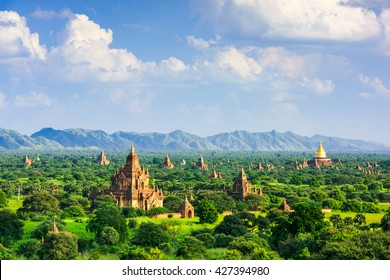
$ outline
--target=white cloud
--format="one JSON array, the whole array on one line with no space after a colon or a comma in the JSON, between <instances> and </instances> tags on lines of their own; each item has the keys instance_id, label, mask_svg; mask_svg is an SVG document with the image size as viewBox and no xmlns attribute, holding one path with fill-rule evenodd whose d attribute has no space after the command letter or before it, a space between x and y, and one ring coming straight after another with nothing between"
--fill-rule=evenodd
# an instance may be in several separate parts
<instances>
[{"instance_id":1,"label":"white cloud","mask_svg":"<svg viewBox=\"0 0 390 280\"><path fill-rule=\"evenodd\" d=\"M43 19L47 20L52 18L56 16L58 14L55 11L51 10L44 10L39 7L35 9L35 10L31 15L35 17L41 19Z\"/></svg>"},{"instance_id":2,"label":"white cloud","mask_svg":"<svg viewBox=\"0 0 390 280\"><path fill-rule=\"evenodd\" d=\"M390 89L385 86L382 81L382 80L377 77L370 77L363 74L359 74L359 79L362 84L366 85L374 90L376 94L378 94L383 97L390 100Z\"/></svg>"},{"instance_id":3,"label":"white cloud","mask_svg":"<svg viewBox=\"0 0 390 280\"><path fill-rule=\"evenodd\" d=\"M216 38L216 40L205 40L201 38L197 38L193 36L187 36L187 41L188 45L194 48L199 50L203 50L208 49L211 45L215 45L219 39L219 37Z\"/></svg>"},{"instance_id":4,"label":"white cloud","mask_svg":"<svg viewBox=\"0 0 390 280\"><path fill-rule=\"evenodd\" d=\"M365 8L344 5L342 0L329 0L325 1L311 0L219 0L212 1L204 0L192 0L192 6L193 12L200 14L201 20L211 22L218 33L255 37L256 38L285 38L301 40L329 40L352 41L360 41L380 36L381 28L375 12Z\"/></svg>"},{"instance_id":5,"label":"white cloud","mask_svg":"<svg viewBox=\"0 0 390 280\"><path fill-rule=\"evenodd\" d=\"M161 61L160 66L161 66L163 71L166 70L168 70L172 72L179 72L183 71L187 69L187 66L180 60L174 57L170 57L170 58Z\"/></svg>"},{"instance_id":6,"label":"white cloud","mask_svg":"<svg viewBox=\"0 0 390 280\"><path fill-rule=\"evenodd\" d=\"M369 99L373 98L373 94L366 92L361 92L359 93L359 97L360 97L364 99Z\"/></svg>"},{"instance_id":7,"label":"white cloud","mask_svg":"<svg viewBox=\"0 0 390 280\"><path fill-rule=\"evenodd\" d=\"M278 92L274 94L273 94L271 98L273 102L283 102L287 100L289 96L290 95L286 92Z\"/></svg>"},{"instance_id":8,"label":"white cloud","mask_svg":"<svg viewBox=\"0 0 390 280\"><path fill-rule=\"evenodd\" d=\"M39 40L39 35L36 33L31 33L27 26L25 18L20 16L18 13L10 11L0 11L0 59L21 58L28 58L28 57L41 59L45 59L46 55L46 48L40 45Z\"/></svg>"},{"instance_id":9,"label":"white cloud","mask_svg":"<svg viewBox=\"0 0 390 280\"><path fill-rule=\"evenodd\" d=\"M0 91L0 109L5 108L6 106L6 98L5 94Z\"/></svg>"},{"instance_id":10,"label":"white cloud","mask_svg":"<svg viewBox=\"0 0 390 280\"><path fill-rule=\"evenodd\" d=\"M384 10L383 10L380 16L380 20L383 27L383 35L384 39L380 47L387 56L390 56L390 9L386 9Z\"/></svg>"},{"instance_id":11,"label":"white cloud","mask_svg":"<svg viewBox=\"0 0 390 280\"><path fill-rule=\"evenodd\" d=\"M53 105L53 101L44 93L34 91L27 94L20 94L15 97L14 103L16 107L22 108L35 107L40 106L44 106L48 107Z\"/></svg>"},{"instance_id":12,"label":"white cloud","mask_svg":"<svg viewBox=\"0 0 390 280\"><path fill-rule=\"evenodd\" d=\"M306 77L302 78L301 86L308 88L318 95L324 95L331 94L333 91L335 87L334 83L330 80L323 80L325 81L318 79L310 79Z\"/></svg>"}]
</instances>

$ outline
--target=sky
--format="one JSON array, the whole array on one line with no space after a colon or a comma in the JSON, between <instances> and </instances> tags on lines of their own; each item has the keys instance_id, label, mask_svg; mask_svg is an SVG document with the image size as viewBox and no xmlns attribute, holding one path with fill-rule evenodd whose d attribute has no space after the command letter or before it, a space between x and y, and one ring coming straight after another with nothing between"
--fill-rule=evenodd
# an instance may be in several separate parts
<instances>
[{"instance_id":1,"label":"sky","mask_svg":"<svg viewBox=\"0 0 390 280\"><path fill-rule=\"evenodd\" d=\"M305 136L321 135L373 141L390 145L390 3L386 0L168 0L123 1L83 0L56 1L52 0L20 1L0 0L0 127L17 131L29 135L45 127L99 129L111 133L116 131L153 132L165 133L180 129L203 137L225 132L244 130L251 132L263 132L275 129L280 132L290 131Z\"/></svg>"}]
</instances>

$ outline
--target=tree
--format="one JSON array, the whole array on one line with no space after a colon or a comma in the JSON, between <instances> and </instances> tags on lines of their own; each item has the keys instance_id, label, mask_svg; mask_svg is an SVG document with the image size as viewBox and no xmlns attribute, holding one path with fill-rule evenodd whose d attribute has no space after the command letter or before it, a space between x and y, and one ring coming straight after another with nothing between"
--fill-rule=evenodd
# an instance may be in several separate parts
<instances>
[{"instance_id":1,"label":"tree","mask_svg":"<svg viewBox=\"0 0 390 280\"><path fill-rule=\"evenodd\" d=\"M0 189L0 208L6 207L8 204L8 200L6 195L3 191L3 190Z\"/></svg>"},{"instance_id":2,"label":"tree","mask_svg":"<svg viewBox=\"0 0 390 280\"><path fill-rule=\"evenodd\" d=\"M214 204L211 200L205 199L201 199L203 200L198 201L198 206L197 204L196 212L199 217L199 223L204 224L202 223L207 223L211 224L217 221L218 217L218 213L216 208Z\"/></svg>"},{"instance_id":3,"label":"tree","mask_svg":"<svg viewBox=\"0 0 390 280\"><path fill-rule=\"evenodd\" d=\"M364 231L358 235L344 241L340 242L330 242L325 245L320 252L320 258L324 259L335 260L368 260L366 259L375 260L390 260L390 234L379 231Z\"/></svg>"},{"instance_id":4,"label":"tree","mask_svg":"<svg viewBox=\"0 0 390 280\"><path fill-rule=\"evenodd\" d=\"M380 225L384 232L390 232L390 207L388 211L383 217L382 217Z\"/></svg>"},{"instance_id":5,"label":"tree","mask_svg":"<svg viewBox=\"0 0 390 280\"><path fill-rule=\"evenodd\" d=\"M169 239L168 235L164 229L161 225L149 222L142 222L135 234L132 241L134 244L146 247L157 247L161 244L166 243L170 240Z\"/></svg>"},{"instance_id":6,"label":"tree","mask_svg":"<svg viewBox=\"0 0 390 280\"><path fill-rule=\"evenodd\" d=\"M343 225L343 221L340 215L338 214L333 214L329 219L335 228L337 228Z\"/></svg>"},{"instance_id":7,"label":"tree","mask_svg":"<svg viewBox=\"0 0 390 280\"><path fill-rule=\"evenodd\" d=\"M45 192L38 192L31 195L26 198L23 202L23 206L18 209L18 213L25 214L30 215L28 214L34 213L40 215L51 215L55 214L60 215L61 211L59 207L59 201L53 196Z\"/></svg>"},{"instance_id":8,"label":"tree","mask_svg":"<svg viewBox=\"0 0 390 280\"><path fill-rule=\"evenodd\" d=\"M44 221L38 225L34 228L32 233L31 236L32 237L39 239L46 236L53 227L54 221L54 219L49 219L45 221ZM64 231L65 229L65 223L62 221L58 219L55 220L56 224L56 225L59 231Z\"/></svg>"},{"instance_id":9,"label":"tree","mask_svg":"<svg viewBox=\"0 0 390 280\"><path fill-rule=\"evenodd\" d=\"M104 227L112 227L119 233L120 237L119 241L122 242L126 241L128 238L128 230L125 217L121 214L117 207L110 205L105 205L93 211L92 217L90 219L87 226L87 230L95 233L98 241L99 239Z\"/></svg>"},{"instance_id":10,"label":"tree","mask_svg":"<svg viewBox=\"0 0 390 280\"><path fill-rule=\"evenodd\" d=\"M206 252L206 247L205 247L203 242L192 236L185 236L184 240L179 244L179 248L177 252L177 256L181 256L185 259L195 260L193 259L203 259Z\"/></svg>"},{"instance_id":11,"label":"tree","mask_svg":"<svg viewBox=\"0 0 390 280\"><path fill-rule=\"evenodd\" d=\"M34 260L38 259L38 252L40 248L40 241L38 241L35 239L29 239L19 243L16 250L14 251L20 256L22 256L30 260Z\"/></svg>"},{"instance_id":12,"label":"tree","mask_svg":"<svg viewBox=\"0 0 390 280\"><path fill-rule=\"evenodd\" d=\"M299 174L295 174L291 177L290 182L290 184L296 185L300 186L298 185L302 185L302 176Z\"/></svg>"},{"instance_id":13,"label":"tree","mask_svg":"<svg viewBox=\"0 0 390 280\"><path fill-rule=\"evenodd\" d=\"M314 203L301 203L294 206L294 212L290 213L289 218L289 224L290 222L289 230L292 234L303 233L311 233L315 235L319 233L319 231L325 227L324 220L324 215L321 210L321 207Z\"/></svg>"},{"instance_id":14,"label":"tree","mask_svg":"<svg viewBox=\"0 0 390 280\"><path fill-rule=\"evenodd\" d=\"M264 197L254 194L249 194L249 195L245 197L245 201L248 205L248 210L252 211L263 210L265 205L264 198Z\"/></svg>"},{"instance_id":15,"label":"tree","mask_svg":"<svg viewBox=\"0 0 390 280\"><path fill-rule=\"evenodd\" d=\"M75 235L71 233L67 232L60 232L58 233L49 233L46 237L43 245L39 253L40 258L44 260L68 260L75 259L78 254L78 248L77 239Z\"/></svg>"},{"instance_id":16,"label":"tree","mask_svg":"<svg viewBox=\"0 0 390 280\"><path fill-rule=\"evenodd\" d=\"M115 245L119 240L119 233L114 229L116 228L106 226L106 227L103 228L101 233L100 236L99 243L103 245Z\"/></svg>"},{"instance_id":17,"label":"tree","mask_svg":"<svg viewBox=\"0 0 390 280\"><path fill-rule=\"evenodd\" d=\"M99 195L99 197L98 195L94 201L93 206L94 210L95 209L103 207L108 205L115 206L117 205L117 200L113 197L109 195Z\"/></svg>"},{"instance_id":18,"label":"tree","mask_svg":"<svg viewBox=\"0 0 390 280\"><path fill-rule=\"evenodd\" d=\"M245 222L241 220L238 216L234 215L227 215L229 216L225 216L223 220L220 224L215 227L214 232L214 233L219 234L224 234L237 237L237 236L241 236L247 233L247 227L245 226Z\"/></svg>"},{"instance_id":19,"label":"tree","mask_svg":"<svg viewBox=\"0 0 390 280\"><path fill-rule=\"evenodd\" d=\"M24 230L23 231L24 224L15 213L8 209L2 209L4 210L0 210L0 243L6 245L10 243L15 240L21 239L23 234Z\"/></svg>"},{"instance_id":20,"label":"tree","mask_svg":"<svg viewBox=\"0 0 390 280\"><path fill-rule=\"evenodd\" d=\"M366 223L366 218L363 214L359 213L357 213L353 220L354 222L355 223L359 225L360 227L361 225Z\"/></svg>"}]
</instances>

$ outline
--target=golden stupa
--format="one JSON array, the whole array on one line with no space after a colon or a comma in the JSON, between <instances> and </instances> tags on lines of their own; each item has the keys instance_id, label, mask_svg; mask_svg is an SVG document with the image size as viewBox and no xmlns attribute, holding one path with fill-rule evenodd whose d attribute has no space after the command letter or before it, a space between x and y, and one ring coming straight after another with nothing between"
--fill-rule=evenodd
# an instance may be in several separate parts
<instances>
[{"instance_id":1,"label":"golden stupa","mask_svg":"<svg viewBox=\"0 0 390 280\"><path fill-rule=\"evenodd\" d=\"M320 141L320 143L315 155L316 158L326 158L326 154L325 150L324 150L322 145L322 141Z\"/></svg>"},{"instance_id":2,"label":"golden stupa","mask_svg":"<svg viewBox=\"0 0 390 280\"><path fill-rule=\"evenodd\" d=\"M315 154L315 156L308 164L317 167L319 167L323 165L326 166L331 166L332 164L332 163L331 159L327 158L326 153L322 145L322 141L320 141L318 148Z\"/></svg>"}]
</instances>

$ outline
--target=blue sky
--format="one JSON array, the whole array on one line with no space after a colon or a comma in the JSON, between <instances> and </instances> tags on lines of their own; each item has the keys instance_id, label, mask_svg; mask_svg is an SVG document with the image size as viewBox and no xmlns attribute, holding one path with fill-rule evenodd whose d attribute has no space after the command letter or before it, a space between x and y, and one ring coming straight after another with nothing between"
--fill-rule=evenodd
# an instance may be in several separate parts
<instances>
[{"instance_id":1,"label":"blue sky","mask_svg":"<svg viewBox=\"0 0 390 280\"><path fill-rule=\"evenodd\" d=\"M107 131L168 132L179 129L202 136L238 130L257 132L273 130L289 131L308 136L315 134L376 141L390 145L390 66L390 2L383 0L242 0L94 1L4 1L0 1L0 127L16 130L25 134L30 134L44 127L100 129Z\"/></svg>"}]
</instances>

